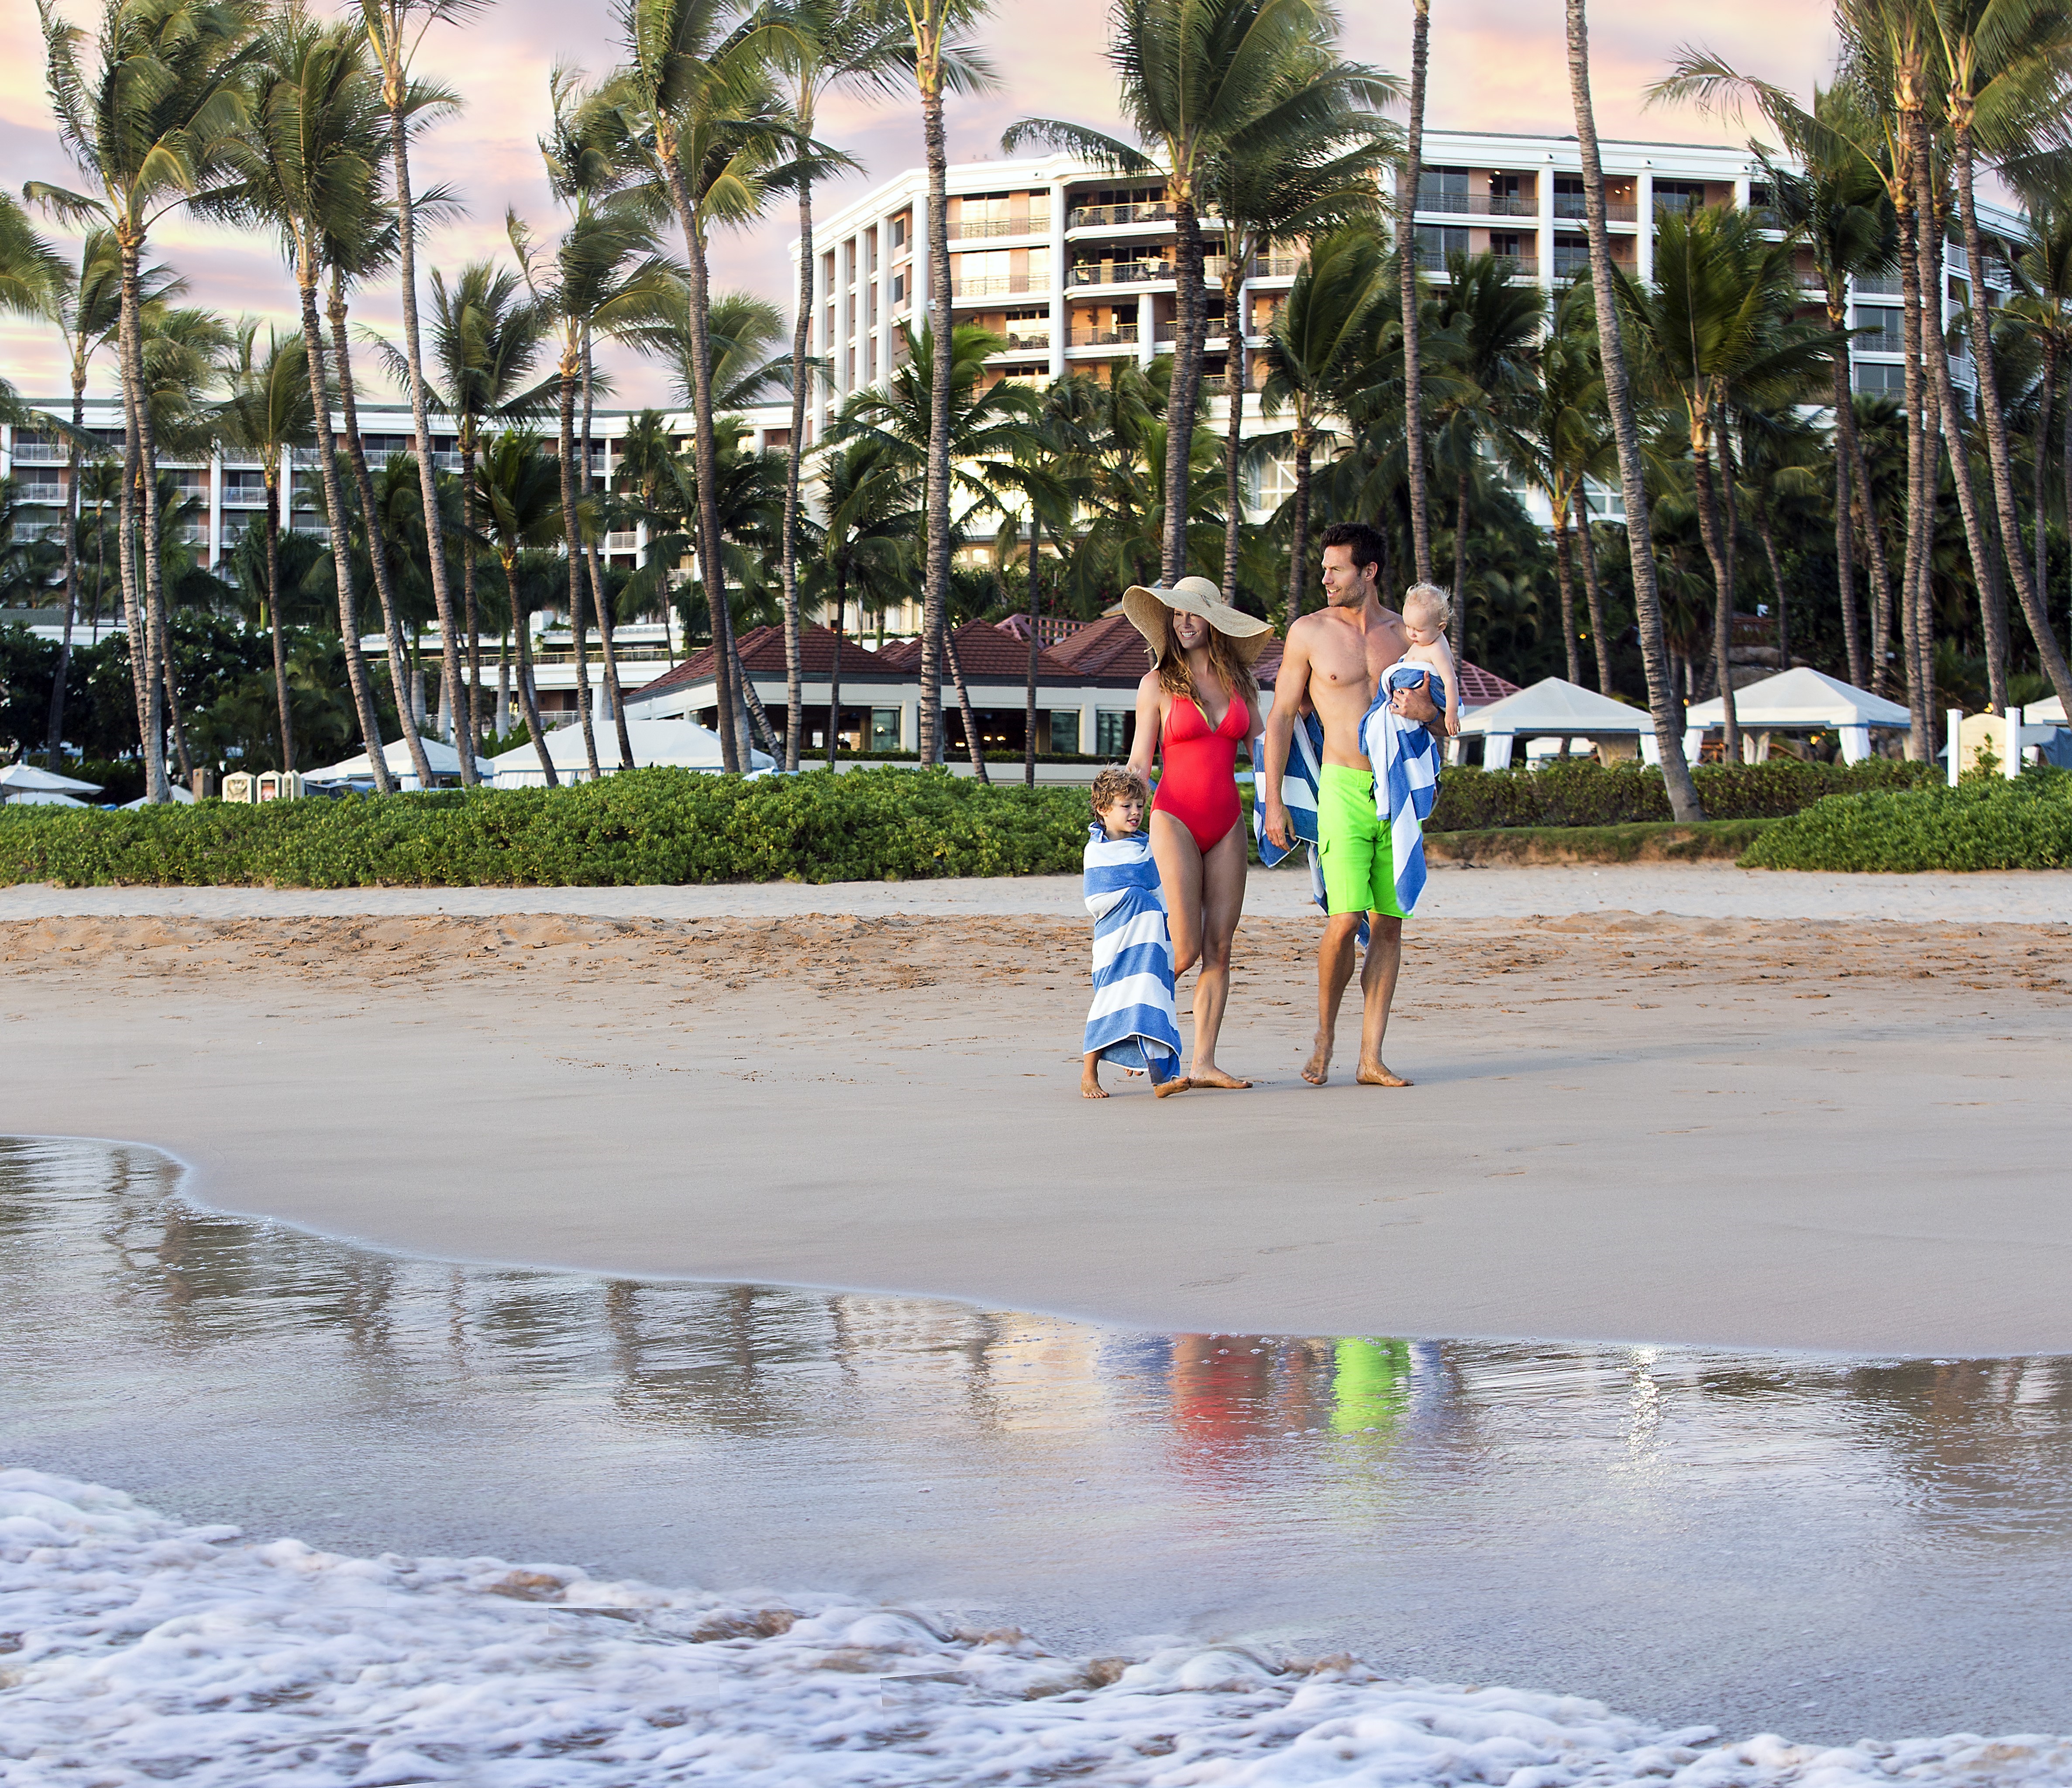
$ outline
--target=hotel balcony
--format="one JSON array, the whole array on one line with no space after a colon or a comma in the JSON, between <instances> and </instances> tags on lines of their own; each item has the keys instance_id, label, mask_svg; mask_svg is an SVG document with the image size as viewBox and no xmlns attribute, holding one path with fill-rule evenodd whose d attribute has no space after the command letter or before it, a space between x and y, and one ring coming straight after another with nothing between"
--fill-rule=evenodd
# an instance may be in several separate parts
<instances>
[{"instance_id":1,"label":"hotel balcony","mask_svg":"<svg viewBox=\"0 0 2072 1788\"><path fill-rule=\"evenodd\" d=\"M1447 192L1420 186L1415 208L1419 214L1522 218L1537 217L1539 212L1537 196L1529 195L1501 195L1482 192Z\"/></svg>"},{"instance_id":2,"label":"hotel balcony","mask_svg":"<svg viewBox=\"0 0 2072 1788\"><path fill-rule=\"evenodd\" d=\"M1169 201L1156 200L1128 203L1100 204L1071 207L1067 215L1067 229L1072 230L1171 223L1175 212Z\"/></svg>"},{"instance_id":3,"label":"hotel balcony","mask_svg":"<svg viewBox=\"0 0 2072 1788\"><path fill-rule=\"evenodd\" d=\"M1305 258L1302 255L1293 253L1278 253L1256 256L1252 265L1252 277L1255 278L1274 278L1291 277L1300 270Z\"/></svg>"},{"instance_id":4,"label":"hotel balcony","mask_svg":"<svg viewBox=\"0 0 2072 1788\"><path fill-rule=\"evenodd\" d=\"M1588 209L1584 195L1558 192L1553 195L1553 216L1562 220L1585 219ZM1608 193L1605 209L1607 224L1637 224L1639 208L1631 198L1615 199Z\"/></svg>"},{"instance_id":5,"label":"hotel balcony","mask_svg":"<svg viewBox=\"0 0 2072 1788\"><path fill-rule=\"evenodd\" d=\"M948 239L952 241L1048 236L1049 213L1032 212L1025 220L989 218L958 220L947 225Z\"/></svg>"},{"instance_id":6,"label":"hotel balcony","mask_svg":"<svg viewBox=\"0 0 2072 1788\"><path fill-rule=\"evenodd\" d=\"M1507 277L1515 279L1538 279L1540 262L1536 255L1499 254L1491 257L1505 265ZM1420 247L1415 257L1419 271L1444 275L1447 273L1447 254L1436 249ZM1561 265L1560 253L1557 249L1555 264L1558 277ZM1587 266L1587 252L1584 261Z\"/></svg>"},{"instance_id":7,"label":"hotel balcony","mask_svg":"<svg viewBox=\"0 0 2072 1788\"><path fill-rule=\"evenodd\" d=\"M69 447L65 442L48 441L23 441L18 438L12 450L12 460L14 464L64 464L68 462Z\"/></svg>"},{"instance_id":8,"label":"hotel balcony","mask_svg":"<svg viewBox=\"0 0 2072 1788\"><path fill-rule=\"evenodd\" d=\"M1047 273L1035 273L1023 274L993 275L952 281L952 299L963 302L993 297L1047 294L1049 288Z\"/></svg>"},{"instance_id":9,"label":"hotel balcony","mask_svg":"<svg viewBox=\"0 0 2072 1788\"><path fill-rule=\"evenodd\" d=\"M1140 339L1139 326L1135 323L1114 325L1106 328L1075 330L1069 338L1068 345L1072 349L1088 349L1136 345Z\"/></svg>"},{"instance_id":10,"label":"hotel balcony","mask_svg":"<svg viewBox=\"0 0 2072 1788\"><path fill-rule=\"evenodd\" d=\"M1144 284L1174 279L1175 265L1170 260L1087 261L1071 266L1067 273L1067 285L1077 288Z\"/></svg>"},{"instance_id":11,"label":"hotel balcony","mask_svg":"<svg viewBox=\"0 0 2072 1788\"><path fill-rule=\"evenodd\" d=\"M45 504L62 507L65 502L65 486L60 482L27 483L17 481L14 493L16 501L26 504Z\"/></svg>"}]
</instances>

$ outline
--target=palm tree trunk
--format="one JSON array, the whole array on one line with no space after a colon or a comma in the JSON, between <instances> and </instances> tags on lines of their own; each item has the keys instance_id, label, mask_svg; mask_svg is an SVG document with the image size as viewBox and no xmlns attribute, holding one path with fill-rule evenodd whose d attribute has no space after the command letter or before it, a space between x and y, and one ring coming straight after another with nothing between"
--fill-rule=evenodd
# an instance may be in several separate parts
<instances>
[{"instance_id":1,"label":"palm tree trunk","mask_svg":"<svg viewBox=\"0 0 2072 1788\"><path fill-rule=\"evenodd\" d=\"M929 191L927 220L928 275L932 300L931 398L924 490L926 555L919 696L919 762L925 766L940 762L944 755L941 712L942 651L949 589L949 458L953 316L948 240L946 139L939 61L924 58L917 63L916 74L922 101Z\"/></svg>"},{"instance_id":2,"label":"palm tree trunk","mask_svg":"<svg viewBox=\"0 0 2072 1788\"><path fill-rule=\"evenodd\" d=\"M968 753L976 780L989 785L990 779L980 734L952 634L946 626L941 644L950 671L966 735Z\"/></svg>"},{"instance_id":3,"label":"palm tree trunk","mask_svg":"<svg viewBox=\"0 0 2072 1788\"><path fill-rule=\"evenodd\" d=\"M1293 491L1291 517L1289 581L1286 608L1289 626L1301 616L1306 585L1309 521L1311 499L1313 441L1306 418L1298 421L1294 434Z\"/></svg>"},{"instance_id":4,"label":"palm tree trunk","mask_svg":"<svg viewBox=\"0 0 2072 1788\"><path fill-rule=\"evenodd\" d=\"M796 771L800 760L803 684L801 624L797 569L797 524L800 507L806 401L806 350L812 317L814 259L811 181L804 174L807 137L803 131L796 142L799 168L799 297L796 312L791 363L791 397L781 546L781 576L784 617L787 724L782 765L787 771Z\"/></svg>"},{"instance_id":5,"label":"palm tree trunk","mask_svg":"<svg viewBox=\"0 0 2072 1788\"><path fill-rule=\"evenodd\" d=\"M586 767L593 781L601 775L591 718L583 602L581 527L575 499L574 408L578 372L575 343L571 342L561 363L559 403L559 479L568 569L568 592L576 673L577 709L585 748Z\"/></svg>"},{"instance_id":6,"label":"palm tree trunk","mask_svg":"<svg viewBox=\"0 0 2072 1788\"><path fill-rule=\"evenodd\" d=\"M372 761L377 792L393 791L385 764L378 713L358 642L356 604L352 580L347 512L337 472L323 340L317 319L314 269L310 267L298 280L306 364L316 427L316 459L331 527L331 567L350 688L366 750ZM399 653L391 651L397 705L422 787L433 787L431 773L408 710ZM378 527L370 482L361 491L370 556L379 564ZM355 411L347 399L347 430L352 450L359 448Z\"/></svg>"},{"instance_id":7,"label":"palm tree trunk","mask_svg":"<svg viewBox=\"0 0 2072 1788\"><path fill-rule=\"evenodd\" d=\"M1758 495L1755 500L1755 519L1758 534L1765 553L1778 610L1776 633L1778 669L1780 673L1791 668L1788 599L1767 503Z\"/></svg>"},{"instance_id":8,"label":"palm tree trunk","mask_svg":"<svg viewBox=\"0 0 2072 1788\"><path fill-rule=\"evenodd\" d=\"M145 740L149 735L150 660L140 592L141 570L137 562L136 519L142 462L132 413L125 413L125 451L117 504L118 587L139 736L140 762ZM127 365L124 364L126 411Z\"/></svg>"},{"instance_id":9,"label":"palm tree trunk","mask_svg":"<svg viewBox=\"0 0 2072 1788\"><path fill-rule=\"evenodd\" d=\"M1893 589L1881 524L1869 482L1867 462L1852 413L1846 444L1854 499L1852 508L1869 566L1870 679L1859 686L1881 693L1888 693L1891 684L1889 660L1893 602Z\"/></svg>"},{"instance_id":10,"label":"palm tree trunk","mask_svg":"<svg viewBox=\"0 0 2072 1788\"><path fill-rule=\"evenodd\" d=\"M1621 473L1638 628L1663 773L1674 817L1688 823L1704 815L1683 751L1681 706L1672 684L1654 558L1639 438L1614 285L1605 220L1603 177L1589 88L1588 38L1585 0L1564 0L1570 84L1584 181L1593 290L1607 397Z\"/></svg>"},{"instance_id":11,"label":"palm tree trunk","mask_svg":"<svg viewBox=\"0 0 2072 1788\"><path fill-rule=\"evenodd\" d=\"M2072 532L2072 383L2069 383L2062 434L2060 444L2061 468L2064 487L2064 513L2069 532ZM2072 597L2068 597L2067 611L2068 624L2072 624Z\"/></svg>"},{"instance_id":12,"label":"palm tree trunk","mask_svg":"<svg viewBox=\"0 0 2072 1788\"><path fill-rule=\"evenodd\" d=\"M1242 541L1243 498L1241 470L1241 429L1248 362L1246 343L1248 321L1240 314L1241 269L1253 256L1255 247L1226 240L1226 271L1223 281L1227 352L1226 380L1228 405L1225 460L1225 536L1222 578L1226 599L1235 602L1238 565ZM1233 249L1244 247L1242 260Z\"/></svg>"},{"instance_id":13,"label":"palm tree trunk","mask_svg":"<svg viewBox=\"0 0 2072 1788\"><path fill-rule=\"evenodd\" d=\"M1416 582L1431 582L1433 575L1423 421L1421 343L1414 213L1421 169L1421 148L1429 58L1429 0L1414 0L1412 69L1405 153L1400 174L1397 240L1404 368L1404 432ZM1578 31L1582 29L1581 0L1569 0L1572 81L1573 86Z\"/></svg>"},{"instance_id":14,"label":"palm tree trunk","mask_svg":"<svg viewBox=\"0 0 2072 1788\"><path fill-rule=\"evenodd\" d=\"M166 626L161 631L161 669L164 684L165 701L183 785L191 790L193 781L193 768L186 738L179 693L168 615Z\"/></svg>"},{"instance_id":15,"label":"palm tree trunk","mask_svg":"<svg viewBox=\"0 0 2072 1788\"><path fill-rule=\"evenodd\" d=\"M837 592L830 676L830 689L827 746L828 770L833 772L837 761L840 735L841 673L845 603L846 565L838 562L837 572Z\"/></svg>"},{"instance_id":16,"label":"palm tree trunk","mask_svg":"<svg viewBox=\"0 0 2072 1788\"><path fill-rule=\"evenodd\" d=\"M510 702L510 625L508 619L500 632L498 666L498 704L495 714L495 733L500 736L506 728Z\"/></svg>"},{"instance_id":17,"label":"palm tree trunk","mask_svg":"<svg viewBox=\"0 0 2072 1788\"><path fill-rule=\"evenodd\" d=\"M1174 357L1166 414L1167 432L1164 487L1164 533L1161 580L1169 586L1188 571L1187 532L1193 434L1198 395L1205 327L1202 240L1198 216L1191 194L1182 191L1174 205L1176 238L1176 334Z\"/></svg>"},{"instance_id":18,"label":"palm tree trunk","mask_svg":"<svg viewBox=\"0 0 2072 1788\"><path fill-rule=\"evenodd\" d=\"M154 442L142 356L139 271L141 240L125 230L119 240L121 261L120 327L125 405L135 483L141 486L142 514L139 524L134 497L124 538L131 556L125 578L135 606L136 557L142 551L141 616L134 618L130 640L133 667L140 683L140 744L146 774L146 800L156 805L170 800L164 755L164 726L161 684L154 667L162 660L164 622ZM134 543L130 528L138 528Z\"/></svg>"},{"instance_id":19,"label":"palm tree trunk","mask_svg":"<svg viewBox=\"0 0 2072 1788\"><path fill-rule=\"evenodd\" d=\"M591 596L599 631L606 701L614 721L622 769L635 767L616 658L611 599L604 578L594 536L585 545ZM592 446L594 372L591 338L586 327L582 343L581 452L578 488L579 496L588 492Z\"/></svg>"},{"instance_id":20,"label":"palm tree trunk","mask_svg":"<svg viewBox=\"0 0 2072 1788\"><path fill-rule=\"evenodd\" d=\"M1572 684L1581 686L1581 663L1573 606L1573 580L1569 524L1565 506L1556 493L1554 528L1556 572L1567 679Z\"/></svg>"},{"instance_id":21,"label":"palm tree trunk","mask_svg":"<svg viewBox=\"0 0 2072 1788\"><path fill-rule=\"evenodd\" d=\"M744 769L753 767L749 750L754 740L760 739L762 748L775 761L781 761L783 742L777 737L766 708L740 655L738 639L730 626L729 647L735 686L742 695L742 754Z\"/></svg>"},{"instance_id":22,"label":"palm tree trunk","mask_svg":"<svg viewBox=\"0 0 2072 1788\"><path fill-rule=\"evenodd\" d=\"M1470 467L1464 463L1457 482L1453 578L1456 639L1459 653L1465 659L1468 651L1469 620L1466 586L1466 544L1470 496Z\"/></svg>"},{"instance_id":23,"label":"palm tree trunk","mask_svg":"<svg viewBox=\"0 0 2072 1788\"><path fill-rule=\"evenodd\" d=\"M1698 433L1692 442L1700 530L1715 583L1714 663L1722 706L1724 759L1729 763L1738 763L1741 758L1741 742L1731 668L1731 632L1733 599L1733 569L1725 549L1710 442L1704 433Z\"/></svg>"},{"instance_id":24,"label":"palm tree trunk","mask_svg":"<svg viewBox=\"0 0 2072 1788\"><path fill-rule=\"evenodd\" d=\"M2047 615L2049 582L2046 521L2047 462L2059 356L2058 339L2054 331L2045 338L2044 371L2038 394L2038 412L2032 442L2033 458L2032 508L2033 532L2033 578L2039 599Z\"/></svg>"},{"instance_id":25,"label":"palm tree trunk","mask_svg":"<svg viewBox=\"0 0 2072 1788\"><path fill-rule=\"evenodd\" d=\"M1842 326L1838 327L1832 368L1832 397L1836 439L1833 498L1837 587L1849 680L1855 687L1868 688L1862 638L1856 602L1855 531L1852 523L1852 467L1856 452L1853 407L1844 312ZM1839 299L1831 298L1831 318L1841 309Z\"/></svg>"},{"instance_id":26,"label":"palm tree trunk","mask_svg":"<svg viewBox=\"0 0 2072 1788\"><path fill-rule=\"evenodd\" d=\"M1901 641L1910 715L1909 758L1922 762L1934 755L1927 696L1922 683L1917 639L1918 594L1926 554L1924 536L1930 516L1934 491L1924 472L1929 440L1925 422L1926 379L1922 367L1922 284L1917 250L1922 225L1909 191L1907 202L1900 210L1905 400L1907 430L1907 532L1899 600Z\"/></svg>"},{"instance_id":27,"label":"palm tree trunk","mask_svg":"<svg viewBox=\"0 0 2072 1788\"><path fill-rule=\"evenodd\" d=\"M395 211L398 225L398 271L412 412L430 577L442 645L442 662L448 713L458 716L461 709L458 640L461 635L449 580L420 342L414 271L414 212L409 174L405 113L399 97L390 110L390 133ZM475 787L478 779L472 750L458 753L462 787Z\"/></svg>"},{"instance_id":28,"label":"palm tree trunk","mask_svg":"<svg viewBox=\"0 0 2072 1788\"><path fill-rule=\"evenodd\" d=\"M1040 609L1040 548L1042 523L1032 504L1030 549L1028 571L1029 597L1029 631L1025 713L1025 787L1033 789L1035 786L1038 679L1040 647L1038 632Z\"/></svg>"},{"instance_id":29,"label":"palm tree trunk","mask_svg":"<svg viewBox=\"0 0 2072 1788\"><path fill-rule=\"evenodd\" d=\"M1601 585L1598 578L1585 491L1580 479L1572 492L1572 501L1576 523L1575 541L1585 582L1586 606L1597 667L1599 693L1609 695L1612 693L1611 642L1606 627Z\"/></svg>"},{"instance_id":30,"label":"palm tree trunk","mask_svg":"<svg viewBox=\"0 0 2072 1788\"><path fill-rule=\"evenodd\" d=\"M717 497L717 468L713 401L709 270L701 226L677 161L672 138L664 145L661 158L687 249L693 384L693 450L697 475L698 515L696 548L715 650L715 694L724 769L735 775L745 770L736 721L735 685L726 642L731 637L725 592Z\"/></svg>"},{"instance_id":31,"label":"palm tree trunk","mask_svg":"<svg viewBox=\"0 0 2072 1788\"><path fill-rule=\"evenodd\" d=\"M85 380L83 364L76 364L72 380L72 422L74 434L68 449L68 491L65 527L64 614L60 651L52 688L47 733L47 762L54 771L57 769L62 749L66 687L77 604L79 575L77 541L80 503L81 463L77 437L83 426L83 409Z\"/></svg>"},{"instance_id":32,"label":"palm tree trunk","mask_svg":"<svg viewBox=\"0 0 2072 1788\"><path fill-rule=\"evenodd\" d=\"M467 750L478 751L483 738L482 694L483 673L478 589L478 549L476 545L475 438L471 425L464 419L461 421L462 487L463 534L462 573L462 602L467 636L468 742Z\"/></svg>"},{"instance_id":33,"label":"palm tree trunk","mask_svg":"<svg viewBox=\"0 0 2072 1788\"><path fill-rule=\"evenodd\" d=\"M2042 584L2033 578L2021 549L2021 533L2013 491L2012 458L2004 413L1995 380L1995 363L1985 294L1984 249L1973 197L1974 153L1969 113L1961 112L1957 120L1955 166L1959 216L1965 240L1971 296L1970 330L1995 507L2001 536L2006 545L2008 569L2041 660L2059 701L2072 710L2072 670L2050 625ZM2005 712L2007 632L2004 614L1996 616L1989 609L1987 618L1990 675L1995 712ZM2037 517L2038 552L2041 553L2042 521L2040 508Z\"/></svg>"},{"instance_id":34,"label":"palm tree trunk","mask_svg":"<svg viewBox=\"0 0 2072 1788\"><path fill-rule=\"evenodd\" d=\"M338 393L345 425L347 457L360 507L372 578L383 618L384 644L402 734L421 787L432 787L432 773L410 704L404 700L404 644L392 563L358 422L356 380L352 368L343 276L334 267L327 310L336 366ZM356 597L356 622L342 641L347 663L348 680L368 681L357 625ZM372 746L377 792L393 792L393 783L380 748Z\"/></svg>"},{"instance_id":35,"label":"palm tree trunk","mask_svg":"<svg viewBox=\"0 0 2072 1788\"><path fill-rule=\"evenodd\" d=\"M279 479L278 466L268 469L265 475L266 511L265 518L267 599L275 677L282 770L291 771L295 766L285 651L281 621L278 546L279 527Z\"/></svg>"},{"instance_id":36,"label":"palm tree trunk","mask_svg":"<svg viewBox=\"0 0 2072 1788\"><path fill-rule=\"evenodd\" d=\"M530 648L528 618L519 613L515 575L515 556L500 556L511 612L510 625L517 638L519 696L528 738L533 745L548 787L558 787L558 776L544 736L538 709Z\"/></svg>"}]
</instances>

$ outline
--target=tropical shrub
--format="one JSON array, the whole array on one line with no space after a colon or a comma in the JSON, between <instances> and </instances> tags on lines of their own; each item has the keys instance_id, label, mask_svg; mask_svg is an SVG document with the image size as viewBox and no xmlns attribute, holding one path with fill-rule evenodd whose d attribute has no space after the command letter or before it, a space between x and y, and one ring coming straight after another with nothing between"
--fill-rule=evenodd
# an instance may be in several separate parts
<instances>
[{"instance_id":1,"label":"tropical shrub","mask_svg":"<svg viewBox=\"0 0 2072 1788\"><path fill-rule=\"evenodd\" d=\"M1552 762L1542 769L1485 771L1465 767L1445 770L1428 830L1445 832L1532 826L1598 826L1672 819L1661 772L1638 762L1605 767L1589 758ZM1796 813L1830 794L1913 786L1938 774L1934 765L1873 758L1851 766L1778 759L1760 764L1700 766L1692 773L1708 820L1770 818Z\"/></svg>"},{"instance_id":2,"label":"tropical shrub","mask_svg":"<svg viewBox=\"0 0 2072 1788\"><path fill-rule=\"evenodd\" d=\"M987 787L944 773L886 769L748 780L665 768L622 773L573 787L313 799L253 806L215 802L121 812L0 806L0 882L56 882L68 885L271 885L292 886L529 885L608 886L787 880L815 882L1067 872L1079 869L1090 809L1084 789Z\"/></svg>"},{"instance_id":3,"label":"tropical shrub","mask_svg":"<svg viewBox=\"0 0 2072 1788\"><path fill-rule=\"evenodd\" d=\"M1968 779L1956 788L1934 786L1832 795L1767 829L1741 861L1744 866L1803 870L1910 872L1934 870L2060 869L2072 867L2072 772L2032 768L2016 780Z\"/></svg>"}]
</instances>

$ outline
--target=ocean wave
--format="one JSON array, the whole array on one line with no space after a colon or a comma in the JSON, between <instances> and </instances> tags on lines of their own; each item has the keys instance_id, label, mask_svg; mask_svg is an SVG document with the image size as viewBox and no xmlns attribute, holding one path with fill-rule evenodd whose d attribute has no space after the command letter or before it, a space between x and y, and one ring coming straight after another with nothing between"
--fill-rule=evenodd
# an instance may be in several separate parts
<instances>
[{"instance_id":1,"label":"ocean wave","mask_svg":"<svg viewBox=\"0 0 2072 1788\"><path fill-rule=\"evenodd\" d=\"M0 1472L0 1780L12 1788L121 1788L175 1779L191 1788L291 1781L299 1788L459 1782L477 1788L638 1788L676 1783L767 1783L813 1788L1083 1783L1160 1788L1408 1788L1414 1783L1548 1788L1647 1781L1692 1788L2062 1783L2072 1779L2072 1739L1960 1736L1834 1747L1797 1745L1770 1734L1726 1744L1712 1727L1654 1730L1585 1699L1388 1677L1352 1658L1281 1659L1248 1647L1152 1639L1110 1657L1056 1656L1018 1630L972 1631L927 1610L815 1595L721 1594L593 1578L580 1568L493 1560L343 1556L286 1539L255 1543L230 1527L185 1525L107 1488L18 1469Z\"/></svg>"}]
</instances>

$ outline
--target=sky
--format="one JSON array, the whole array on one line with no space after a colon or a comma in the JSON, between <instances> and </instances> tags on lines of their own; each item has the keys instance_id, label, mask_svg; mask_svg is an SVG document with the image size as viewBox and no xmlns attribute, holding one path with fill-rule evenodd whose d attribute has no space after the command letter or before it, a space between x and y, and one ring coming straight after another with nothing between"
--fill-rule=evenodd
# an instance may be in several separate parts
<instances>
[{"instance_id":1,"label":"sky","mask_svg":"<svg viewBox=\"0 0 2072 1788\"><path fill-rule=\"evenodd\" d=\"M562 61L602 74L613 62L611 0L495 0L475 23L427 37L421 65L461 93L466 109L423 139L413 160L413 184L448 183L462 194L467 212L420 244L420 271L508 252L503 222L508 205L550 238L557 216L541 176L535 138L546 121L549 71ZM1803 95L1831 68L1836 45L1826 7L1800 0L1747 0L1732 8L1652 0L1599 0L1591 9L1593 80L1600 134L1684 142L1745 141L1747 125L1684 108L1647 108L1642 92L1681 47L1703 47ZM1572 134L1560 0L1433 0L1428 125L1439 127ZM999 158L1001 129L1024 115L1059 116L1117 130L1113 78L1105 57L1108 0L998 0L981 36L1001 76L997 92L948 102L950 160ZM174 217L154 231L154 253L188 278L192 302L296 327L292 283L272 242ZM10 187L27 179L80 183L56 136L44 89L42 47L31 0L0 0L0 166ZM824 214L923 158L918 105L911 97L872 103L837 97L824 108L821 135L861 162L865 172L821 189L816 207ZM755 228L720 238L712 254L716 284L766 295L789 313L796 201L781 199ZM1355 0L1343 8L1342 53L1407 76L1412 13L1409 0ZM68 388L55 333L11 319L0 322L0 372L27 395L49 400ZM628 360L618 364L616 402L635 405L674 401L660 369ZM366 292L355 306L359 320L395 337L401 310L393 290ZM59 0L72 19L90 27L101 0ZM111 368L89 389L107 392Z\"/></svg>"}]
</instances>

